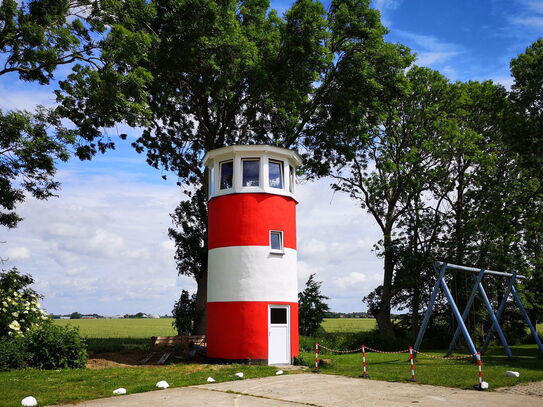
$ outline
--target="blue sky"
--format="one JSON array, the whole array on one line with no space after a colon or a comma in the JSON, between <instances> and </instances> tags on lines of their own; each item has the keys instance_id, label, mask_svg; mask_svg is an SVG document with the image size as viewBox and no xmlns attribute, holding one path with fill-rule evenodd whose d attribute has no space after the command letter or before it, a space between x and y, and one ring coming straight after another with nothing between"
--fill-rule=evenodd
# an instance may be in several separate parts
<instances>
[{"instance_id":1,"label":"blue sky","mask_svg":"<svg viewBox=\"0 0 543 407\"><path fill-rule=\"evenodd\" d=\"M169 216L182 196L173 176L164 182L161 172L149 167L142 156L135 153L126 142L120 142L116 150L89 162L70 161L59 166L58 178L63 184L60 196L46 202L29 199L19 208L24 220L16 230L0 231L1 255L10 258L3 268L16 266L35 277L37 290L45 296L44 305L51 313L96 312L108 315L139 312L169 313L182 288L195 290L192 279L177 276L173 259L173 245L167 237L167 229L171 224ZM437 69L452 80L493 80L510 87L509 61L543 34L543 1L514 0L474 1L396 1L378 0L372 4L381 11L384 24L390 31L386 40L406 44L418 55L418 64ZM332 193L327 179L300 185L298 192L299 287L315 271L334 311L359 311L365 309L360 299L381 282L381 262L371 250L379 235L374 221L346 196ZM42 86L20 82L15 75L0 76L0 109L33 109L36 104L51 106L54 102L53 91L58 85ZM285 11L291 1L272 1L272 7ZM62 68L57 77L65 76L69 70Z\"/></svg>"}]
</instances>

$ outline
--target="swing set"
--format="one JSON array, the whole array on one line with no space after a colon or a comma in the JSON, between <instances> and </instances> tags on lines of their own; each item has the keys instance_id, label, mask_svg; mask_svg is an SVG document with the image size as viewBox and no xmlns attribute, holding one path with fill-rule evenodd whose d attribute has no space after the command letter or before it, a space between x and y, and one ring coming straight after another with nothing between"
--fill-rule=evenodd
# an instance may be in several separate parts
<instances>
[{"instance_id":1,"label":"swing set","mask_svg":"<svg viewBox=\"0 0 543 407\"><path fill-rule=\"evenodd\" d=\"M543 346L535 328L530 319L522 303L515 286L517 281L526 278L514 272L509 273L469 267L441 262L436 262L433 267L439 276L434 286L429 304L420 327L414 347L415 354L419 350L432 313L437 296L442 288L451 307L458 326L449 345L447 355L452 354L459 338L462 333L472 355L477 355L478 352L466 326L466 320L478 292L486 307L492 321L492 325L479 352L484 353L487 349L496 331L508 357L512 359L513 355L500 325L500 320L511 293L541 353L543 354ZM476 274L475 282L462 315L457 305L446 282L445 276L448 271L462 271ZM498 308L495 313L482 283L485 276L496 276L508 279L508 284Z\"/></svg>"}]
</instances>

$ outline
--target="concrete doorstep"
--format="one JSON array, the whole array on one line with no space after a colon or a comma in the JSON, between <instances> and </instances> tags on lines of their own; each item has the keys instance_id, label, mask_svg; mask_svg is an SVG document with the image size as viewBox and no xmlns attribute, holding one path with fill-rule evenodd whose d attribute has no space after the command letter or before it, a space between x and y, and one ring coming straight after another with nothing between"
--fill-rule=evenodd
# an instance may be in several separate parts
<instances>
[{"instance_id":1,"label":"concrete doorstep","mask_svg":"<svg viewBox=\"0 0 543 407\"><path fill-rule=\"evenodd\" d=\"M318 374L296 374L203 385L142 393L78 403L77 406L99 407L178 406L196 407L200 406L231 407L259 406L266 407L286 406L347 407L364 406L395 407L416 405L427 407L439 406L462 407L515 407L521 405L525 407L543 407L543 397L514 394L503 392L483 392L409 383L395 383L373 380L363 380L349 377Z\"/></svg>"}]
</instances>

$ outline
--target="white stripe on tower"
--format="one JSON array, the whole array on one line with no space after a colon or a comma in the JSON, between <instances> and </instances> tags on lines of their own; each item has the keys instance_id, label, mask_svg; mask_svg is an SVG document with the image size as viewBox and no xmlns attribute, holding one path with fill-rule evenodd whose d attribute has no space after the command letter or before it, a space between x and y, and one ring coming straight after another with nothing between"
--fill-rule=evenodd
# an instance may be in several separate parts
<instances>
[{"instance_id":1,"label":"white stripe on tower","mask_svg":"<svg viewBox=\"0 0 543 407\"><path fill-rule=\"evenodd\" d=\"M208 252L208 302L253 301L288 302L297 302L297 251L286 247L283 254L271 254L269 246L231 246L213 249Z\"/></svg>"}]
</instances>

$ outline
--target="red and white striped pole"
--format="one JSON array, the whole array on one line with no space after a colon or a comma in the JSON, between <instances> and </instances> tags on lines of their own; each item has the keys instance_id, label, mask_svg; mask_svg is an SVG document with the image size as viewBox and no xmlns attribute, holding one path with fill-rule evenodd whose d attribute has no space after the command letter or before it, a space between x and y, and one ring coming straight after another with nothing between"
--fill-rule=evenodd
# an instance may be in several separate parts
<instances>
[{"instance_id":1,"label":"red and white striped pole","mask_svg":"<svg viewBox=\"0 0 543 407\"><path fill-rule=\"evenodd\" d=\"M319 373L319 369L318 365L319 361L319 343L315 343L315 367L313 371L313 373Z\"/></svg>"},{"instance_id":2,"label":"red and white striped pole","mask_svg":"<svg viewBox=\"0 0 543 407\"><path fill-rule=\"evenodd\" d=\"M414 360L413 349L410 345L409 350L409 356L411 372L411 379L408 380L415 382L416 380L415 371Z\"/></svg>"},{"instance_id":3,"label":"red and white striped pole","mask_svg":"<svg viewBox=\"0 0 543 407\"><path fill-rule=\"evenodd\" d=\"M479 381L478 388L480 390L484 390L483 385L482 363L481 357L481 353L479 352L477 352L477 356L478 373L478 377Z\"/></svg>"},{"instance_id":4,"label":"red and white striped pole","mask_svg":"<svg viewBox=\"0 0 543 407\"><path fill-rule=\"evenodd\" d=\"M363 378L367 378L369 377L367 373L366 356L365 347L363 344L361 348L362 352L362 366L363 370L361 375L359 377Z\"/></svg>"}]
</instances>

